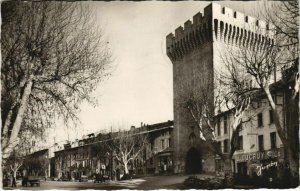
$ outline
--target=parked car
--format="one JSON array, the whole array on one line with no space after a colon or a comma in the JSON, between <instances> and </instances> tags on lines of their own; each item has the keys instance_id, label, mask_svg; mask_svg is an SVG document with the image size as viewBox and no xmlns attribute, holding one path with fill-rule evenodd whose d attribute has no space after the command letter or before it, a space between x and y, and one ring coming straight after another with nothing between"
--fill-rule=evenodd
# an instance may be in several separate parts
<instances>
[{"instance_id":1,"label":"parked car","mask_svg":"<svg viewBox=\"0 0 300 191\"><path fill-rule=\"evenodd\" d=\"M96 175L94 179L94 183L96 183L97 181L97 183L101 182L105 182L105 181L110 179L108 175Z\"/></svg>"},{"instance_id":2,"label":"parked car","mask_svg":"<svg viewBox=\"0 0 300 191\"><path fill-rule=\"evenodd\" d=\"M60 180L63 181L70 181L70 179L66 177L64 177Z\"/></svg>"},{"instance_id":3,"label":"parked car","mask_svg":"<svg viewBox=\"0 0 300 191\"><path fill-rule=\"evenodd\" d=\"M105 182L105 181L110 179L108 175L103 175L102 177L102 181Z\"/></svg>"},{"instance_id":4,"label":"parked car","mask_svg":"<svg viewBox=\"0 0 300 191\"><path fill-rule=\"evenodd\" d=\"M28 185L32 186L37 185L35 186L40 186L40 179L42 178L35 176L27 176L29 177L24 177L22 180L22 186L30 186Z\"/></svg>"},{"instance_id":5,"label":"parked car","mask_svg":"<svg viewBox=\"0 0 300 191\"><path fill-rule=\"evenodd\" d=\"M82 175L80 179L80 182L87 182L88 181L88 177L84 175Z\"/></svg>"}]
</instances>

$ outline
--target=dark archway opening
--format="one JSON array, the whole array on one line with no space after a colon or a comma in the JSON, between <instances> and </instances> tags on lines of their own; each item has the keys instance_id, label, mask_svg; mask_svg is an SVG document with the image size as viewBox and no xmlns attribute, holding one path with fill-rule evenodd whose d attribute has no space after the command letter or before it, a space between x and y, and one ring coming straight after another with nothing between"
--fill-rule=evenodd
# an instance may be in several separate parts
<instances>
[{"instance_id":1,"label":"dark archway opening","mask_svg":"<svg viewBox=\"0 0 300 191\"><path fill-rule=\"evenodd\" d=\"M186 172L187 174L191 174L200 173L202 170L202 158L200 153L196 148L192 147L187 153L186 158Z\"/></svg>"}]
</instances>

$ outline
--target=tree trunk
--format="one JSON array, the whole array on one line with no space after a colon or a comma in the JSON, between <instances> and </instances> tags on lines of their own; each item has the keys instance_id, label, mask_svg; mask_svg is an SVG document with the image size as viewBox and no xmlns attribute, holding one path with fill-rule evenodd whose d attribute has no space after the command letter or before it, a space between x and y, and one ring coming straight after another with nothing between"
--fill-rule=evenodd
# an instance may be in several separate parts
<instances>
[{"instance_id":1,"label":"tree trunk","mask_svg":"<svg viewBox=\"0 0 300 191\"><path fill-rule=\"evenodd\" d=\"M231 155L227 155L225 159L224 161L223 159L224 165L224 170L225 186L227 188L232 188L234 185L234 174L232 170L232 160L230 156Z\"/></svg>"},{"instance_id":2,"label":"tree trunk","mask_svg":"<svg viewBox=\"0 0 300 191\"><path fill-rule=\"evenodd\" d=\"M17 176L17 172L18 168L17 170L13 170L13 176L16 181Z\"/></svg>"},{"instance_id":3,"label":"tree trunk","mask_svg":"<svg viewBox=\"0 0 300 191\"><path fill-rule=\"evenodd\" d=\"M264 90L267 95L268 100L271 106L273 115L274 117L274 123L278 134L284 146L284 148L286 151L286 160L288 161L290 169L291 174L293 177L294 180L297 176L297 181L299 184L298 176L299 178L299 164L297 159L295 159L293 150L287 139L286 135L286 131L284 131L282 127L279 119L279 115L276 109L276 105L271 95L269 88L264 89ZM292 180L290 181L294 183L294 181ZM289 128L294 128L292 127L286 127ZM297 152L299 151L294 151Z\"/></svg>"},{"instance_id":4,"label":"tree trunk","mask_svg":"<svg viewBox=\"0 0 300 191\"><path fill-rule=\"evenodd\" d=\"M8 130L11 123L11 119L13 111L12 111L13 109L11 108L8 113L7 117L6 117L4 125L2 135L3 135L2 139L3 137L1 144L2 142L2 152L7 145L8 139Z\"/></svg>"},{"instance_id":5,"label":"tree trunk","mask_svg":"<svg viewBox=\"0 0 300 191\"><path fill-rule=\"evenodd\" d=\"M270 92L269 87L265 87L264 90L267 96L267 98L272 110L274 118L274 123L278 134L284 146L284 147L288 148L289 146L288 142L286 138L286 134L283 129L280 122L279 117L279 115L276 109L276 105L274 101Z\"/></svg>"},{"instance_id":6,"label":"tree trunk","mask_svg":"<svg viewBox=\"0 0 300 191\"><path fill-rule=\"evenodd\" d=\"M12 131L8 142L6 143L4 143L4 149L2 157L5 158L9 157L12 151L17 144L17 139L21 126L23 120L23 116L26 110L28 102L29 96L31 94L31 90L33 83L31 79L25 84L25 85L20 104L16 115L16 119L14 121Z\"/></svg>"},{"instance_id":7,"label":"tree trunk","mask_svg":"<svg viewBox=\"0 0 300 191\"><path fill-rule=\"evenodd\" d=\"M287 158L289 165L290 172L293 178L290 181L290 186L293 187L298 186L299 184L299 164L297 160L293 157L293 153L290 149L286 151L287 155Z\"/></svg>"},{"instance_id":8,"label":"tree trunk","mask_svg":"<svg viewBox=\"0 0 300 191\"><path fill-rule=\"evenodd\" d=\"M128 167L128 163L124 163L124 169L125 175L128 175L129 173Z\"/></svg>"}]
</instances>

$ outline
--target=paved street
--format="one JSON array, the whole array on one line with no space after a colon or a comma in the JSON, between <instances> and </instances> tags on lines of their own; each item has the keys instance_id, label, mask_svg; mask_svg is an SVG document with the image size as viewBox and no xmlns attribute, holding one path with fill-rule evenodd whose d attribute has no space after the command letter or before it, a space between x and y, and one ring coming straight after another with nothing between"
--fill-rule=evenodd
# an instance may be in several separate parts
<instances>
[{"instance_id":1,"label":"paved street","mask_svg":"<svg viewBox=\"0 0 300 191\"><path fill-rule=\"evenodd\" d=\"M41 182L41 187L22 187L18 185L17 189L30 190L36 190L59 189L70 190L93 189L100 189L104 190L117 189L136 189L140 190L151 189L180 189L181 184L189 175L173 175L171 176L155 176L136 179L123 181L112 181L104 183L81 182L69 182L53 181ZM196 175L199 177L203 177L208 175ZM10 187L6 188L7 189L13 189Z\"/></svg>"}]
</instances>

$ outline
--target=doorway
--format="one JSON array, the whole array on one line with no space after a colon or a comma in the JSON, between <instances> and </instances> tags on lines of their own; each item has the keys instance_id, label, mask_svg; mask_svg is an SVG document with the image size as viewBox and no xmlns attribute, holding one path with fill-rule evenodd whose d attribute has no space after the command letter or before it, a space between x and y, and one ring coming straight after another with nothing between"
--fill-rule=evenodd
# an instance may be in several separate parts
<instances>
[{"instance_id":1,"label":"doorway","mask_svg":"<svg viewBox=\"0 0 300 191\"><path fill-rule=\"evenodd\" d=\"M187 153L186 158L186 163L185 168L186 166L186 172L187 174L191 174L200 173L202 170L202 158L200 153L196 148L192 147Z\"/></svg>"}]
</instances>

